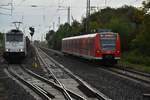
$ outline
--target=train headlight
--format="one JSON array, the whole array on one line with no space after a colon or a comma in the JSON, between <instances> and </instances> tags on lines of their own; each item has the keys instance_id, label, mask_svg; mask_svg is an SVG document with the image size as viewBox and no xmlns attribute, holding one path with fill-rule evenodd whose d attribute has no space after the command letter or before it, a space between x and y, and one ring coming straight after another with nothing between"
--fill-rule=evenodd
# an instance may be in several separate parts
<instances>
[{"instance_id":1,"label":"train headlight","mask_svg":"<svg viewBox=\"0 0 150 100\"><path fill-rule=\"evenodd\" d=\"M10 49L6 49L7 53Z\"/></svg>"},{"instance_id":2,"label":"train headlight","mask_svg":"<svg viewBox=\"0 0 150 100\"><path fill-rule=\"evenodd\" d=\"M97 49L96 53L100 53L99 49L98 51Z\"/></svg>"},{"instance_id":3,"label":"train headlight","mask_svg":"<svg viewBox=\"0 0 150 100\"><path fill-rule=\"evenodd\" d=\"M19 49L20 52L23 52L23 49Z\"/></svg>"},{"instance_id":4,"label":"train headlight","mask_svg":"<svg viewBox=\"0 0 150 100\"><path fill-rule=\"evenodd\" d=\"M96 54L99 54L97 55L101 54L101 51L100 50L96 50Z\"/></svg>"},{"instance_id":5,"label":"train headlight","mask_svg":"<svg viewBox=\"0 0 150 100\"><path fill-rule=\"evenodd\" d=\"M120 52L118 49L117 51L118 55Z\"/></svg>"}]
</instances>

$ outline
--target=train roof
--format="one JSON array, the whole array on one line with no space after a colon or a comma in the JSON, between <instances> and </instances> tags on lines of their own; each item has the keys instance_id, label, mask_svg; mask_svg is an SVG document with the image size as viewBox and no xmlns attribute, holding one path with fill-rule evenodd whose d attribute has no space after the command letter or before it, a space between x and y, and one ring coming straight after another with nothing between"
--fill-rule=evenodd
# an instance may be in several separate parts
<instances>
[{"instance_id":1,"label":"train roof","mask_svg":"<svg viewBox=\"0 0 150 100\"><path fill-rule=\"evenodd\" d=\"M71 37L63 38L63 40L76 39L88 37L94 37L98 34L96 33L92 34L88 34L84 35L76 36Z\"/></svg>"},{"instance_id":2,"label":"train roof","mask_svg":"<svg viewBox=\"0 0 150 100\"><path fill-rule=\"evenodd\" d=\"M118 33L110 32L102 32L100 33L96 33L83 35L70 37L65 38L61 39L63 40L76 39L84 38L88 37L92 37L90 38L94 37L99 34L106 34L107 33L112 34L116 34Z\"/></svg>"},{"instance_id":3,"label":"train roof","mask_svg":"<svg viewBox=\"0 0 150 100\"><path fill-rule=\"evenodd\" d=\"M119 33L109 32L102 32L98 34L107 34L105 33L110 34L117 34Z\"/></svg>"}]
</instances>

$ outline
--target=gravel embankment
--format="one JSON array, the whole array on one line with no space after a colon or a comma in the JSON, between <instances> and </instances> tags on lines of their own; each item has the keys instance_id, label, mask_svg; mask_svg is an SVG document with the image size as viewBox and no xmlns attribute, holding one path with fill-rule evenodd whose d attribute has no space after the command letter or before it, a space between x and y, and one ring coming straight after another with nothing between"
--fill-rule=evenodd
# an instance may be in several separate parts
<instances>
[{"instance_id":1,"label":"gravel embankment","mask_svg":"<svg viewBox=\"0 0 150 100\"><path fill-rule=\"evenodd\" d=\"M7 100L7 92L8 90L5 84L6 84L6 81L7 77L3 71L3 67L2 62L0 62L1 66L0 67L0 100ZM2 60L1 56L0 59L1 60Z\"/></svg>"},{"instance_id":2,"label":"gravel embankment","mask_svg":"<svg viewBox=\"0 0 150 100\"><path fill-rule=\"evenodd\" d=\"M94 87L114 100L143 100L143 96L141 96L145 93L150 93L150 88L147 88L136 83L132 81L127 80L118 76L112 74L101 70L100 65L95 65L92 63L90 63L86 60L82 60L75 57L65 56L59 56L51 52L47 51L50 56L52 57L67 68L80 77L85 81L92 85Z\"/></svg>"},{"instance_id":3,"label":"gravel embankment","mask_svg":"<svg viewBox=\"0 0 150 100\"><path fill-rule=\"evenodd\" d=\"M42 76L46 77L45 73L41 67L38 61L36 54L35 48L32 46L31 46L29 51L28 52L27 58L21 63L25 65L25 67L26 67L32 71Z\"/></svg>"}]
</instances>

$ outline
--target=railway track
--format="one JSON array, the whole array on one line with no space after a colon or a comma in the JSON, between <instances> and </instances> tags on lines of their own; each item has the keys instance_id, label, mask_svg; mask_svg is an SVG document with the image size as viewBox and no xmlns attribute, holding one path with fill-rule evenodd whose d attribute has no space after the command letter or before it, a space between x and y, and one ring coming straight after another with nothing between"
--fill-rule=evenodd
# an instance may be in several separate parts
<instances>
[{"instance_id":1,"label":"railway track","mask_svg":"<svg viewBox=\"0 0 150 100\"><path fill-rule=\"evenodd\" d=\"M102 93L95 90L96 89L91 88L91 86L87 85L87 83L82 80L78 77L76 76L71 72L63 66L57 62L52 58L49 56L39 48L38 47L37 52L38 58L41 64L46 72L49 73L49 79L51 80L60 86L64 88L63 89L67 92L71 99L80 100L112 100L106 96Z\"/></svg>"},{"instance_id":2,"label":"railway track","mask_svg":"<svg viewBox=\"0 0 150 100\"><path fill-rule=\"evenodd\" d=\"M106 68L104 67L102 68L102 67L98 69L101 70L102 70L116 75L120 77L134 82L138 84L143 85L148 89L150 89L150 74L140 72L132 70L119 68L117 67L113 68L115 67ZM150 92L146 93L144 93L143 96L143 100L149 100L150 98Z\"/></svg>"},{"instance_id":3,"label":"railway track","mask_svg":"<svg viewBox=\"0 0 150 100\"><path fill-rule=\"evenodd\" d=\"M120 76L121 77L131 80L135 82L139 83L148 87L150 87L150 74L137 71L129 69L118 67L120 66L116 66L106 67L105 66L103 67L98 68L101 70L104 70L110 73L112 73ZM59 52L57 51L50 50L51 52L56 53L59 55L63 55ZM50 49L45 49L48 50Z\"/></svg>"},{"instance_id":4,"label":"railway track","mask_svg":"<svg viewBox=\"0 0 150 100\"><path fill-rule=\"evenodd\" d=\"M144 73L131 70L116 68L108 68L107 70L114 72L121 75L125 76L129 78L137 81L145 85L150 87L150 74L148 74Z\"/></svg>"},{"instance_id":5,"label":"railway track","mask_svg":"<svg viewBox=\"0 0 150 100\"><path fill-rule=\"evenodd\" d=\"M18 66L14 65L16 66L11 65L7 70L7 72L18 80L20 81L35 92L36 93L44 100L72 100L70 99L69 99L67 95L64 94L64 92L65 92L63 88L53 82L50 81L36 74L31 71L26 69L22 69L21 66Z\"/></svg>"},{"instance_id":6,"label":"railway track","mask_svg":"<svg viewBox=\"0 0 150 100\"><path fill-rule=\"evenodd\" d=\"M8 78L3 71L3 66L0 66L1 67L0 70L0 100L5 100L6 96L7 98L6 91L5 80L9 79Z\"/></svg>"}]
</instances>

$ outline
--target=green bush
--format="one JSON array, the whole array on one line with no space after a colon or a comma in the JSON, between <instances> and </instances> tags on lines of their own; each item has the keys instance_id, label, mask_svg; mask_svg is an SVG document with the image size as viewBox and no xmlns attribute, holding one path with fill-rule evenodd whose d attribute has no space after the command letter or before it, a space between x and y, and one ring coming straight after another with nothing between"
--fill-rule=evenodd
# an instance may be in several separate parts
<instances>
[{"instance_id":1,"label":"green bush","mask_svg":"<svg viewBox=\"0 0 150 100\"><path fill-rule=\"evenodd\" d=\"M128 53L124 53L123 56L123 60L134 64L139 64L147 66L150 66L150 57L148 56L142 55L142 53L141 53L136 50L133 51Z\"/></svg>"},{"instance_id":2,"label":"green bush","mask_svg":"<svg viewBox=\"0 0 150 100\"><path fill-rule=\"evenodd\" d=\"M2 48L3 40L3 35L0 31L0 48Z\"/></svg>"}]
</instances>

